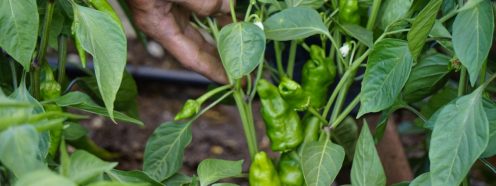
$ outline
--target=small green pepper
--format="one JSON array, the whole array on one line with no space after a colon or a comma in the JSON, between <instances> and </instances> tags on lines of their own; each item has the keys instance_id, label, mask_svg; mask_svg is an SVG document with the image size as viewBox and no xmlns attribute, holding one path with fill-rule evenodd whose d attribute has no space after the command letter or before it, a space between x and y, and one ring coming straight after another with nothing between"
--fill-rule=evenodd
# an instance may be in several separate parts
<instances>
[{"instance_id":1,"label":"small green pepper","mask_svg":"<svg viewBox=\"0 0 496 186\"><path fill-rule=\"evenodd\" d=\"M277 87L266 80L258 80L257 91L262 104L261 109L262 117L266 125L267 130L266 131L271 143L271 149L275 151L287 151L296 148L303 140L303 128L298 113L294 110L290 108L279 93Z\"/></svg>"},{"instance_id":2,"label":"small green pepper","mask_svg":"<svg viewBox=\"0 0 496 186\"><path fill-rule=\"evenodd\" d=\"M180 120L190 118L194 116L200 111L201 103L200 104L197 100L189 99L188 99L180 111L176 114L175 119L176 120Z\"/></svg>"},{"instance_id":3,"label":"small green pepper","mask_svg":"<svg viewBox=\"0 0 496 186\"><path fill-rule=\"evenodd\" d=\"M261 151L256 154L252 163L250 167L249 174L249 182L250 186L281 186L281 183L276 170L271 160L267 155L265 152Z\"/></svg>"},{"instance_id":4,"label":"small green pepper","mask_svg":"<svg viewBox=\"0 0 496 186\"><path fill-rule=\"evenodd\" d=\"M292 152L287 152L282 154L278 165L279 178L284 186L303 186L304 184L304 179L302 171L300 165L299 158L298 154L294 151L290 151Z\"/></svg>"},{"instance_id":5,"label":"small green pepper","mask_svg":"<svg viewBox=\"0 0 496 186\"><path fill-rule=\"evenodd\" d=\"M299 111L304 110L310 105L310 97L306 94L302 88L298 83L287 77L282 77L281 81L278 87L279 91L281 95L288 104L288 105L294 109Z\"/></svg>"},{"instance_id":6,"label":"small green pepper","mask_svg":"<svg viewBox=\"0 0 496 186\"><path fill-rule=\"evenodd\" d=\"M54 79L53 73L49 65L44 65L42 68L43 81L40 85L41 97L43 100L47 100L54 99L60 97L61 93L61 87L59 83Z\"/></svg>"},{"instance_id":7,"label":"small green pepper","mask_svg":"<svg viewBox=\"0 0 496 186\"><path fill-rule=\"evenodd\" d=\"M339 20L342 24L346 23L351 24L360 24L361 18L360 20L360 16L358 0L339 0L339 12L338 14Z\"/></svg>"}]
</instances>

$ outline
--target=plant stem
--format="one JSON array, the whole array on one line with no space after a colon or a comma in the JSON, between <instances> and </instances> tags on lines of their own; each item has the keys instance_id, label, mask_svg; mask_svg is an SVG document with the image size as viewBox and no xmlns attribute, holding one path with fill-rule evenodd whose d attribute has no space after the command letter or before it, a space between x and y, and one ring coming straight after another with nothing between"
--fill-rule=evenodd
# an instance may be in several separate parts
<instances>
[{"instance_id":1,"label":"plant stem","mask_svg":"<svg viewBox=\"0 0 496 186\"><path fill-rule=\"evenodd\" d=\"M216 105L233 93L232 89L231 91L227 92L219 98L207 106L198 113L195 117L195 118L192 119L192 121L196 120L196 119L207 111L209 110Z\"/></svg>"},{"instance_id":2,"label":"plant stem","mask_svg":"<svg viewBox=\"0 0 496 186\"><path fill-rule=\"evenodd\" d=\"M58 82L61 86L65 79L65 67L67 59L67 37L63 35L60 35L58 39Z\"/></svg>"},{"instance_id":3,"label":"plant stem","mask_svg":"<svg viewBox=\"0 0 496 186\"><path fill-rule=\"evenodd\" d=\"M235 11L234 4L234 0L229 0L230 12L233 23L237 23L236 13Z\"/></svg>"},{"instance_id":4,"label":"plant stem","mask_svg":"<svg viewBox=\"0 0 496 186\"><path fill-rule=\"evenodd\" d=\"M332 120L331 128L336 128L349 114L358 104L360 100L360 95L359 95L354 98L354 99L341 113L335 120Z\"/></svg>"},{"instance_id":5,"label":"plant stem","mask_svg":"<svg viewBox=\"0 0 496 186\"><path fill-rule=\"evenodd\" d=\"M328 122L324 117L319 114L317 110L316 111L313 107L309 107L308 110L311 114L317 117L320 121L324 123L328 123Z\"/></svg>"},{"instance_id":6,"label":"plant stem","mask_svg":"<svg viewBox=\"0 0 496 186\"><path fill-rule=\"evenodd\" d=\"M249 103L247 104L251 105L256 93L257 85L257 84L263 73L264 63L264 61L262 61L259 65L257 71L256 77L254 83L253 81L254 86L253 84L253 89L249 96Z\"/></svg>"},{"instance_id":7,"label":"plant stem","mask_svg":"<svg viewBox=\"0 0 496 186\"><path fill-rule=\"evenodd\" d=\"M295 62L296 52L297 46L297 42L294 40L292 40L290 46L290 51L288 59L288 64L286 72L289 78L293 79L293 74Z\"/></svg>"},{"instance_id":8,"label":"plant stem","mask_svg":"<svg viewBox=\"0 0 496 186\"><path fill-rule=\"evenodd\" d=\"M234 98L238 109L240 114L240 116L242 123L245 136L248 146L251 159L253 159L258 150L256 138L256 134L254 129L254 125L253 118L249 118L253 116L251 112L252 112L251 107L247 106L246 102L244 100L241 87L241 82L242 81L238 80L233 95Z\"/></svg>"},{"instance_id":9,"label":"plant stem","mask_svg":"<svg viewBox=\"0 0 496 186\"><path fill-rule=\"evenodd\" d=\"M450 19L458 13L457 8L454 9L447 14L443 16L443 17L438 20L442 23L444 23L446 21Z\"/></svg>"},{"instance_id":10,"label":"plant stem","mask_svg":"<svg viewBox=\"0 0 496 186\"><path fill-rule=\"evenodd\" d=\"M197 99L197 100L200 104L204 102L211 97L215 95L232 87L232 85L225 85L221 86L211 90L208 92L204 94L198 98Z\"/></svg>"},{"instance_id":11,"label":"plant stem","mask_svg":"<svg viewBox=\"0 0 496 186\"><path fill-rule=\"evenodd\" d=\"M402 107L410 111L416 115L425 123L427 122L427 119L418 111L414 108L409 105L406 104Z\"/></svg>"},{"instance_id":12,"label":"plant stem","mask_svg":"<svg viewBox=\"0 0 496 186\"><path fill-rule=\"evenodd\" d=\"M282 59L282 51L280 46L280 42L276 41L274 41L274 47L276 60L278 73L279 77L281 77L285 75L283 68Z\"/></svg>"},{"instance_id":13,"label":"plant stem","mask_svg":"<svg viewBox=\"0 0 496 186\"><path fill-rule=\"evenodd\" d=\"M367 30L372 31L375 25L377 17L379 11L381 6L382 0L374 0L372 6L371 14L370 14L366 27Z\"/></svg>"},{"instance_id":14,"label":"plant stem","mask_svg":"<svg viewBox=\"0 0 496 186\"><path fill-rule=\"evenodd\" d=\"M323 116L327 116L328 113L335 99L340 91L340 89L344 86L347 81L348 77L349 79L353 79L357 69L359 68L361 63L365 60L370 53L372 49L368 49L364 54L355 60L355 62L353 62L351 66L344 74L336 87L333 92L326 105L324 109Z\"/></svg>"},{"instance_id":15,"label":"plant stem","mask_svg":"<svg viewBox=\"0 0 496 186\"><path fill-rule=\"evenodd\" d=\"M249 21L249 19L251 12L252 8L255 3L253 0L250 0L248 7L246 11L244 20L245 22Z\"/></svg>"},{"instance_id":16,"label":"plant stem","mask_svg":"<svg viewBox=\"0 0 496 186\"><path fill-rule=\"evenodd\" d=\"M53 0L50 0L47 2L47 6L43 23L41 40L40 44L38 48L38 54L36 59L32 65L33 71L31 75L31 92L34 98L39 99L40 97L40 68L44 62L48 43L49 35L49 29L51 24L54 7L55 4Z\"/></svg>"},{"instance_id":17,"label":"plant stem","mask_svg":"<svg viewBox=\"0 0 496 186\"><path fill-rule=\"evenodd\" d=\"M467 72L465 68L466 67L462 67L461 72L459 83L458 90L458 96L463 96L465 93L467 78Z\"/></svg>"},{"instance_id":18,"label":"plant stem","mask_svg":"<svg viewBox=\"0 0 496 186\"><path fill-rule=\"evenodd\" d=\"M339 92L336 103L331 114L331 118L330 121L334 121L340 112L346 99L346 98L349 88L351 85L354 79L355 78L348 78L344 86ZM356 75L352 74L351 77L353 77Z\"/></svg>"}]
</instances>

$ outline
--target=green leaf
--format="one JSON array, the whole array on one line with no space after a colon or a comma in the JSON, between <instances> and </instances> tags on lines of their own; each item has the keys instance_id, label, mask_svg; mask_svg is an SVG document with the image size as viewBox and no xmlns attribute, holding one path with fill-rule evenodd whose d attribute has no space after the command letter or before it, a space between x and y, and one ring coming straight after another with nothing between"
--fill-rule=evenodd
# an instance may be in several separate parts
<instances>
[{"instance_id":1,"label":"green leaf","mask_svg":"<svg viewBox=\"0 0 496 186\"><path fill-rule=\"evenodd\" d=\"M102 175L105 171L109 171L113 169L118 163L112 163L103 161L95 156L85 151L81 150L78 150L72 154L70 158L70 162L69 173L68 177L79 184L82 184L97 176Z\"/></svg>"},{"instance_id":2,"label":"green leaf","mask_svg":"<svg viewBox=\"0 0 496 186\"><path fill-rule=\"evenodd\" d=\"M197 172L200 182L200 186L206 186L215 182L221 179L233 177L240 176L242 172L242 168L243 160L236 161L232 161L215 159L206 159L199 163Z\"/></svg>"},{"instance_id":3,"label":"green leaf","mask_svg":"<svg viewBox=\"0 0 496 186\"><path fill-rule=\"evenodd\" d=\"M218 49L225 69L231 79L239 79L253 71L262 61L265 49L265 36L262 30L257 26L251 23L245 22L241 22L239 23L234 23L227 26L223 27L219 34Z\"/></svg>"},{"instance_id":4,"label":"green leaf","mask_svg":"<svg viewBox=\"0 0 496 186\"><path fill-rule=\"evenodd\" d=\"M31 60L37 41L39 22L39 17L37 7L36 0L2 0L0 3L0 44L0 48L2 48L19 63L23 66L24 70L29 71L30 69Z\"/></svg>"},{"instance_id":5,"label":"green leaf","mask_svg":"<svg viewBox=\"0 0 496 186\"><path fill-rule=\"evenodd\" d=\"M442 4L442 0L431 0L422 10L417 16L413 22L410 30L407 35L408 45L412 56L415 60L420 54L431 29L432 29L436 19L436 16Z\"/></svg>"},{"instance_id":6,"label":"green leaf","mask_svg":"<svg viewBox=\"0 0 496 186\"><path fill-rule=\"evenodd\" d=\"M384 0L382 4L380 10L378 14L378 21L377 25L380 29L385 30L387 26L403 18L405 18L411 6L412 6L413 0Z\"/></svg>"},{"instance_id":7,"label":"green leaf","mask_svg":"<svg viewBox=\"0 0 496 186\"><path fill-rule=\"evenodd\" d=\"M148 140L145 148L144 157L143 170L152 178L158 181L163 181L170 177L174 174L181 168L183 159L184 151L187 145L189 145L192 139L191 123L179 123L169 122L159 126Z\"/></svg>"},{"instance_id":8,"label":"green leaf","mask_svg":"<svg viewBox=\"0 0 496 186\"><path fill-rule=\"evenodd\" d=\"M413 59L408 49L407 43L403 40L391 39L384 39L384 40L376 44L369 57L362 85L360 98L361 104L357 118L369 112L378 112L393 105L409 76L413 62Z\"/></svg>"},{"instance_id":9,"label":"green leaf","mask_svg":"<svg viewBox=\"0 0 496 186\"><path fill-rule=\"evenodd\" d=\"M309 143L304 146L302 151L301 160L302 171L304 175L305 181L308 186L327 186L331 185L334 180L339 172L341 168L345 155L344 149L341 146L334 144L329 140L323 140L325 141L313 142Z\"/></svg>"},{"instance_id":10,"label":"green leaf","mask_svg":"<svg viewBox=\"0 0 496 186\"><path fill-rule=\"evenodd\" d=\"M323 34L330 37L329 32L327 28L324 24L321 17L317 11L313 9L309 8L301 7L295 8L289 8L275 14L270 17L263 23L265 32L267 38L278 41L286 41L290 40L303 39L316 34Z\"/></svg>"},{"instance_id":11,"label":"green leaf","mask_svg":"<svg viewBox=\"0 0 496 186\"><path fill-rule=\"evenodd\" d=\"M127 54L127 41L124 33L118 24L108 15L97 10L73 4L74 16L73 31L81 42L82 48L93 56L95 69L95 74L100 92L108 112L111 119L113 119L114 100L121 84L123 71L125 67Z\"/></svg>"},{"instance_id":12,"label":"green leaf","mask_svg":"<svg viewBox=\"0 0 496 186\"><path fill-rule=\"evenodd\" d=\"M386 178L383 167L380 160L377 152L375 146L374 140L371 134L367 123L365 122L362 128L357 144L356 152L354 156L351 172L351 182L353 186L363 186L372 185L377 186L386 185Z\"/></svg>"},{"instance_id":13,"label":"green leaf","mask_svg":"<svg viewBox=\"0 0 496 186\"><path fill-rule=\"evenodd\" d=\"M354 119L350 117L347 117L344 121L331 131L331 136L336 143L344 148L345 152L346 155L349 161L353 161L352 160L354 156L356 143L358 138L358 127Z\"/></svg>"},{"instance_id":14,"label":"green leaf","mask_svg":"<svg viewBox=\"0 0 496 186\"><path fill-rule=\"evenodd\" d=\"M66 178L56 174L48 170L39 170L30 173L20 179L16 182L15 186L44 186L42 185L51 186L76 186L77 184Z\"/></svg>"},{"instance_id":15,"label":"green leaf","mask_svg":"<svg viewBox=\"0 0 496 186\"><path fill-rule=\"evenodd\" d=\"M450 71L449 67L450 59L448 56L438 53L422 58L417 65L413 68L409 78L404 87L403 92L403 99L409 103L418 101L434 93L440 89L446 84L448 75Z\"/></svg>"},{"instance_id":16,"label":"green leaf","mask_svg":"<svg viewBox=\"0 0 496 186\"><path fill-rule=\"evenodd\" d=\"M367 47L372 48L373 44L373 33L370 31L358 25L352 24L346 24L341 26L345 33L355 38L359 41L366 45Z\"/></svg>"},{"instance_id":17,"label":"green leaf","mask_svg":"<svg viewBox=\"0 0 496 186\"><path fill-rule=\"evenodd\" d=\"M483 106L487 116L489 124L489 140L488 145L485 150L481 156L483 158L492 157L490 156L496 155L496 103L495 103L491 100L487 99L483 99Z\"/></svg>"},{"instance_id":18,"label":"green leaf","mask_svg":"<svg viewBox=\"0 0 496 186\"><path fill-rule=\"evenodd\" d=\"M431 184L430 174L431 173L427 172L425 173L424 173L416 177L410 184L410 186L430 186Z\"/></svg>"},{"instance_id":19,"label":"green leaf","mask_svg":"<svg viewBox=\"0 0 496 186\"><path fill-rule=\"evenodd\" d=\"M41 159L40 154L39 144L40 138L38 133L34 127L30 125L21 125L23 126L11 127L1 133L0 134L0 162L6 167L13 172L14 176L21 177L28 174L33 171L46 168L44 164Z\"/></svg>"},{"instance_id":20,"label":"green leaf","mask_svg":"<svg viewBox=\"0 0 496 186\"><path fill-rule=\"evenodd\" d=\"M110 117L106 109L100 106L93 102L93 100L87 95L81 92L75 91L73 91L56 99L55 102L58 106L65 107L70 107L82 110L88 112L104 116ZM116 111L114 111L114 118L118 120L127 122L139 125L139 126L143 126L143 122L130 117L120 112Z\"/></svg>"},{"instance_id":21,"label":"green leaf","mask_svg":"<svg viewBox=\"0 0 496 186\"><path fill-rule=\"evenodd\" d=\"M453 24L453 36L452 40L455 52L461 63L466 67L470 76L470 80L472 87L476 82L483 64L486 59L492 44L493 33L494 29L494 18L492 6L490 1L485 0L472 8L461 12L457 15Z\"/></svg>"},{"instance_id":22,"label":"green leaf","mask_svg":"<svg viewBox=\"0 0 496 186\"><path fill-rule=\"evenodd\" d=\"M482 94L484 87L482 86L470 94L461 97L451 102L441 109L435 122L430 144L429 152L429 156L431 172L431 181L432 185L459 185L470 169L472 165L484 151L487 145L489 137L489 126L487 117L482 104Z\"/></svg>"},{"instance_id":23,"label":"green leaf","mask_svg":"<svg viewBox=\"0 0 496 186\"><path fill-rule=\"evenodd\" d=\"M142 171L137 170L133 171L125 171L113 169L111 170L106 172L106 173L113 181L117 181L123 183L148 183L152 186L161 186L162 184L156 181L151 178L145 173Z\"/></svg>"},{"instance_id":24,"label":"green leaf","mask_svg":"<svg viewBox=\"0 0 496 186\"><path fill-rule=\"evenodd\" d=\"M288 7L308 7L316 9L320 8L323 4L324 4L325 0L285 0L286 3Z\"/></svg>"},{"instance_id":25,"label":"green leaf","mask_svg":"<svg viewBox=\"0 0 496 186\"><path fill-rule=\"evenodd\" d=\"M176 185L180 186L186 184L188 184L192 182L192 178L188 176L181 173L176 173L163 182L166 186L172 185Z\"/></svg>"}]
</instances>

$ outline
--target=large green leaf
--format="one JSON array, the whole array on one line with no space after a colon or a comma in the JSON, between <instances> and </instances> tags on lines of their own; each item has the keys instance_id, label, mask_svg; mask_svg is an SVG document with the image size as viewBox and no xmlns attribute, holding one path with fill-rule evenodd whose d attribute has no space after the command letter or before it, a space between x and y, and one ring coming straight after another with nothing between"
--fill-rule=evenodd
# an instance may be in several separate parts
<instances>
[{"instance_id":1,"label":"large green leaf","mask_svg":"<svg viewBox=\"0 0 496 186\"><path fill-rule=\"evenodd\" d=\"M431 181L432 185L459 185L470 169L472 165L483 152L487 145L489 137L489 132L488 120L482 104L482 93L485 87L480 87L470 94L459 98L451 102L442 108L439 112L435 122L430 144L429 152L429 156L431 172Z\"/></svg>"},{"instance_id":2,"label":"large green leaf","mask_svg":"<svg viewBox=\"0 0 496 186\"><path fill-rule=\"evenodd\" d=\"M39 22L39 17L37 7L36 0L2 0L0 3L0 48L2 48L11 56L23 66L26 71L29 71L31 60L37 41Z\"/></svg>"},{"instance_id":3,"label":"large green leaf","mask_svg":"<svg viewBox=\"0 0 496 186\"><path fill-rule=\"evenodd\" d=\"M0 162L11 171L13 172L15 176L20 177L28 174L33 171L46 168L41 159L39 146L40 137L38 133L34 127L30 125L21 125L23 126L11 127L1 133L0 134Z\"/></svg>"},{"instance_id":4,"label":"large green leaf","mask_svg":"<svg viewBox=\"0 0 496 186\"><path fill-rule=\"evenodd\" d=\"M123 72L125 67L127 54L127 41L124 33L119 24L108 15L97 10L73 4L74 16L73 31L80 41L83 48L94 57L95 74L100 92L110 117L113 119L114 100L121 84Z\"/></svg>"},{"instance_id":5,"label":"large green leaf","mask_svg":"<svg viewBox=\"0 0 496 186\"><path fill-rule=\"evenodd\" d=\"M413 0L384 0L379 11L377 23L379 28L383 30L385 30L387 26L405 17L407 14L411 6L412 6Z\"/></svg>"},{"instance_id":6,"label":"large green leaf","mask_svg":"<svg viewBox=\"0 0 496 186\"><path fill-rule=\"evenodd\" d=\"M113 169L118 163L112 163L103 161L95 156L87 152L82 150L78 150L71 155L70 160L69 175L68 175L70 179L78 183L78 184L82 184L91 179L98 176L103 174L105 171L109 171Z\"/></svg>"},{"instance_id":7,"label":"large green leaf","mask_svg":"<svg viewBox=\"0 0 496 186\"><path fill-rule=\"evenodd\" d=\"M345 155L344 149L341 146L334 144L329 140L323 140L325 141L311 142L307 144L303 147L300 163L301 161L302 170L305 180L306 184L309 186L327 186L331 185L334 180L339 172L341 168Z\"/></svg>"},{"instance_id":8,"label":"large green leaf","mask_svg":"<svg viewBox=\"0 0 496 186\"><path fill-rule=\"evenodd\" d=\"M263 23L264 27L265 33L268 39L279 41L286 41L290 40L303 39L310 36L317 34L323 34L328 36L330 35L328 30L324 24L321 17L317 11L313 9L304 7L297 7L295 8L289 8L275 14L270 17Z\"/></svg>"},{"instance_id":9,"label":"large green leaf","mask_svg":"<svg viewBox=\"0 0 496 186\"><path fill-rule=\"evenodd\" d=\"M317 9L321 7L324 4L325 0L285 0L286 3L288 7L308 7Z\"/></svg>"},{"instance_id":10,"label":"large green leaf","mask_svg":"<svg viewBox=\"0 0 496 186\"><path fill-rule=\"evenodd\" d=\"M237 176L240 176L242 172L242 168L243 160L236 161L232 161L215 159L204 159L199 165L197 171L201 186L206 186L215 182L221 179Z\"/></svg>"},{"instance_id":11,"label":"large green leaf","mask_svg":"<svg viewBox=\"0 0 496 186\"><path fill-rule=\"evenodd\" d=\"M20 179L16 182L15 186L76 186L77 184L66 178L62 176L56 174L48 170L39 170L30 173Z\"/></svg>"},{"instance_id":12,"label":"large green leaf","mask_svg":"<svg viewBox=\"0 0 496 186\"><path fill-rule=\"evenodd\" d=\"M142 171L134 170L136 171L125 171L113 169L114 170L107 171L106 173L113 181L117 181L123 183L148 183L152 186L161 186L162 184L156 181L151 178L145 173Z\"/></svg>"},{"instance_id":13,"label":"large green leaf","mask_svg":"<svg viewBox=\"0 0 496 186\"><path fill-rule=\"evenodd\" d=\"M420 54L427 38L429 33L433 26L435 22L437 14L442 4L442 0L431 0L422 10L417 16L413 22L410 30L407 35L408 43L409 48L413 58L416 59Z\"/></svg>"},{"instance_id":14,"label":"large green leaf","mask_svg":"<svg viewBox=\"0 0 496 186\"><path fill-rule=\"evenodd\" d=\"M430 177L430 173L428 172L426 173L424 173L416 177L410 184L410 186L430 186L431 184Z\"/></svg>"},{"instance_id":15,"label":"large green leaf","mask_svg":"<svg viewBox=\"0 0 496 186\"><path fill-rule=\"evenodd\" d=\"M494 29L494 20L493 9L490 1L484 0L484 1L476 5L471 8L461 12L457 15L453 24L453 37L452 39L455 52L461 63L466 67L470 77L471 84L474 86L483 64L486 59L492 44L493 33Z\"/></svg>"},{"instance_id":16,"label":"large green leaf","mask_svg":"<svg viewBox=\"0 0 496 186\"><path fill-rule=\"evenodd\" d=\"M490 157L494 155L496 155L496 104L494 101L487 99L483 99L483 105L488 119L489 125L489 140L488 145L485 150L481 156L481 157L485 158Z\"/></svg>"},{"instance_id":17,"label":"large green leaf","mask_svg":"<svg viewBox=\"0 0 496 186\"><path fill-rule=\"evenodd\" d=\"M187 145L191 142L192 138L191 123L176 123L170 122L161 125L156 129L150 138L149 138L145 148L143 168L144 172L157 181L161 181L165 180L173 175L181 168L183 159L184 151Z\"/></svg>"},{"instance_id":18,"label":"large green leaf","mask_svg":"<svg viewBox=\"0 0 496 186\"><path fill-rule=\"evenodd\" d=\"M450 59L448 56L438 53L433 55L422 58L418 64L413 68L409 78L404 87L403 92L403 99L407 102L413 102L418 101L434 93L443 87L447 81L447 78L450 71L449 67Z\"/></svg>"},{"instance_id":19,"label":"large green leaf","mask_svg":"<svg viewBox=\"0 0 496 186\"><path fill-rule=\"evenodd\" d=\"M371 134L367 123L365 122L362 128L362 130L357 143L356 152L354 156L351 172L351 182L353 186L368 186L366 185L382 186L386 185L386 178L382 164L376 150L374 140Z\"/></svg>"},{"instance_id":20,"label":"large green leaf","mask_svg":"<svg viewBox=\"0 0 496 186\"><path fill-rule=\"evenodd\" d=\"M109 117L109 115L107 111L102 107L93 102L93 100L87 95L81 92L75 91L73 91L56 99L55 102L58 106L65 107L70 107L82 110L88 112ZM128 122L139 125L139 126L143 126L143 122L136 119L130 117L120 112L116 111L114 111L114 118L118 120Z\"/></svg>"},{"instance_id":21,"label":"large green leaf","mask_svg":"<svg viewBox=\"0 0 496 186\"><path fill-rule=\"evenodd\" d=\"M230 78L235 79L239 79L253 71L262 61L265 49L265 36L262 30L257 26L251 23L245 22L238 23L234 23L224 27L220 32L218 42L219 53L224 67Z\"/></svg>"},{"instance_id":22,"label":"large green leaf","mask_svg":"<svg viewBox=\"0 0 496 186\"><path fill-rule=\"evenodd\" d=\"M433 129L433 124L434 126L435 119L430 117L432 116L442 107L457 97L457 90L448 86L447 86L442 89L432 96L430 98L427 102L427 103L422 105L420 110L422 115L426 118L431 118L427 123L422 123L425 122L420 120L422 119L417 119L417 123L421 122L420 126L424 125L425 128Z\"/></svg>"},{"instance_id":23,"label":"large green leaf","mask_svg":"<svg viewBox=\"0 0 496 186\"><path fill-rule=\"evenodd\" d=\"M407 43L403 40L391 39L386 39L374 45L374 48L369 57L367 66L362 84L360 100L361 104L358 117L370 112L378 112L391 106L396 100L401 90L405 84L409 76L413 62L413 58L410 54Z\"/></svg>"}]
</instances>

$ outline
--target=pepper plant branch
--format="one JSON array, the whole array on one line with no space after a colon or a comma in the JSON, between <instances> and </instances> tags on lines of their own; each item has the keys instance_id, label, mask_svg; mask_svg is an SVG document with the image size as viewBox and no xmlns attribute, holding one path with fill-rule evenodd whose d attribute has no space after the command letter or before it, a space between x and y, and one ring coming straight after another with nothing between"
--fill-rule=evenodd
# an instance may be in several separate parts
<instances>
[{"instance_id":1,"label":"pepper plant branch","mask_svg":"<svg viewBox=\"0 0 496 186\"><path fill-rule=\"evenodd\" d=\"M219 98L217 99L213 102L208 105L197 114L191 121L193 121L200 117L202 115L213 107L215 106L229 96L233 93L233 90L232 90L230 91L229 91L225 93Z\"/></svg>"},{"instance_id":2,"label":"pepper plant branch","mask_svg":"<svg viewBox=\"0 0 496 186\"><path fill-rule=\"evenodd\" d=\"M462 66L461 71L459 83L458 90L458 96L461 96L465 94L466 87L467 81L467 73L466 68Z\"/></svg>"},{"instance_id":3,"label":"pepper plant branch","mask_svg":"<svg viewBox=\"0 0 496 186\"><path fill-rule=\"evenodd\" d=\"M242 123L245 136L248 146L251 159L253 159L258 150L255 131L254 128L254 121L248 118L253 116L251 115L252 110L248 107L243 95L243 91L241 88L241 80L237 80L233 96L240 114L240 116Z\"/></svg>"},{"instance_id":4,"label":"pepper plant branch","mask_svg":"<svg viewBox=\"0 0 496 186\"><path fill-rule=\"evenodd\" d=\"M281 77L285 75L283 68L282 59L282 52L280 44L280 42L276 41L274 41L274 46L276 61L278 73L279 77Z\"/></svg>"},{"instance_id":5,"label":"pepper plant branch","mask_svg":"<svg viewBox=\"0 0 496 186\"><path fill-rule=\"evenodd\" d=\"M204 102L211 97L219 93L228 89L232 88L232 85L228 84L229 85L224 85L216 88L204 94L198 98L197 99L197 100L200 104Z\"/></svg>"},{"instance_id":6,"label":"pepper plant branch","mask_svg":"<svg viewBox=\"0 0 496 186\"><path fill-rule=\"evenodd\" d=\"M49 35L49 29L51 24L54 7L54 5L55 5L53 1L48 1L44 19L43 23L41 39L40 44L38 48L38 52L36 60L34 61L32 65L33 73L31 73L31 83L32 81L31 94L32 94L34 98L39 99L40 97L40 70L41 64L45 63L44 62L47 48Z\"/></svg>"},{"instance_id":7,"label":"pepper plant branch","mask_svg":"<svg viewBox=\"0 0 496 186\"><path fill-rule=\"evenodd\" d=\"M360 102L360 98L361 94L359 94L359 95L355 97L351 103L347 106L335 120L331 120L333 124L329 123L332 129L336 128L351 112L358 104Z\"/></svg>"},{"instance_id":8,"label":"pepper plant branch","mask_svg":"<svg viewBox=\"0 0 496 186\"><path fill-rule=\"evenodd\" d=\"M236 13L235 11L235 7L234 7L235 5L234 0L229 0L229 4L230 10L232 12L230 12L233 23L237 23Z\"/></svg>"},{"instance_id":9,"label":"pepper plant branch","mask_svg":"<svg viewBox=\"0 0 496 186\"><path fill-rule=\"evenodd\" d=\"M60 35L58 39L58 78L58 83L62 85L65 79L65 67L67 59L67 37L64 35Z\"/></svg>"},{"instance_id":10,"label":"pepper plant branch","mask_svg":"<svg viewBox=\"0 0 496 186\"><path fill-rule=\"evenodd\" d=\"M418 110L407 104L406 104L402 107L410 111L419 117L424 123L428 121Z\"/></svg>"},{"instance_id":11,"label":"pepper plant branch","mask_svg":"<svg viewBox=\"0 0 496 186\"><path fill-rule=\"evenodd\" d=\"M286 71L286 73L289 78L293 78L293 74L295 62L296 53L297 45L297 41L293 40L292 39L290 46L290 52L288 58L288 63Z\"/></svg>"}]
</instances>

